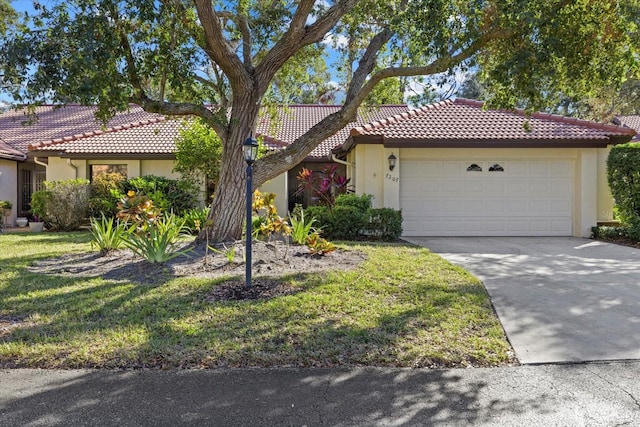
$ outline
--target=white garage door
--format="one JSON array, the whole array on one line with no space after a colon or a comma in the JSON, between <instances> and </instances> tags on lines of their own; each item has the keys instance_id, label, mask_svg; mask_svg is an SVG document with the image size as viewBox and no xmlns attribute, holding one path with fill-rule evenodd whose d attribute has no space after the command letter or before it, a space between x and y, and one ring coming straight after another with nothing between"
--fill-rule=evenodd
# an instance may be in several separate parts
<instances>
[{"instance_id":1,"label":"white garage door","mask_svg":"<svg viewBox=\"0 0 640 427\"><path fill-rule=\"evenodd\" d=\"M573 161L537 159L477 161L470 158L463 161L455 160L402 160L400 175L400 200L404 221L404 236L572 236L573 182Z\"/></svg>"}]
</instances>

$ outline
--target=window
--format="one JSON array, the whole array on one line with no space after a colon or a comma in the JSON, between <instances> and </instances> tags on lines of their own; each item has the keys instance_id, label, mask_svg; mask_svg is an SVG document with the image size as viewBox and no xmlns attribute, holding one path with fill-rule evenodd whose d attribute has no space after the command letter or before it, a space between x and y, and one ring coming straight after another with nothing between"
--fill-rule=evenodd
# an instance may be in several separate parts
<instances>
[{"instance_id":1,"label":"window","mask_svg":"<svg viewBox=\"0 0 640 427\"><path fill-rule=\"evenodd\" d=\"M489 168L489 172L504 172L504 169L500 164L496 163Z\"/></svg>"},{"instance_id":2,"label":"window","mask_svg":"<svg viewBox=\"0 0 640 427\"><path fill-rule=\"evenodd\" d=\"M472 163L472 164L468 166L466 170L469 172L482 172L482 167L475 163Z\"/></svg>"},{"instance_id":3,"label":"window","mask_svg":"<svg viewBox=\"0 0 640 427\"><path fill-rule=\"evenodd\" d=\"M122 175L126 180L127 176L127 164L94 164L90 166L91 180L92 182L97 176L105 174L116 173Z\"/></svg>"}]
</instances>

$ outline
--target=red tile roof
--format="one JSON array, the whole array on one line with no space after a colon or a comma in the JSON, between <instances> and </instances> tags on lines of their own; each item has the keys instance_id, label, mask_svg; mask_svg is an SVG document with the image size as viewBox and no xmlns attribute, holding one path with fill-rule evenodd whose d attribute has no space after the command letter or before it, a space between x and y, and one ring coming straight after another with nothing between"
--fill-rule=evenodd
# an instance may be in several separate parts
<instances>
[{"instance_id":1,"label":"red tile roof","mask_svg":"<svg viewBox=\"0 0 640 427\"><path fill-rule=\"evenodd\" d=\"M342 107L337 105L310 105L301 104L278 108L274 117L265 114L257 123L257 133L266 136L264 140L273 142L274 144L287 145L291 143L328 115L337 112ZM379 107L361 107L356 122L347 126L323 142L314 150L310 153L309 157L316 158L328 158L332 149L343 143L347 138L351 127L382 119L409 111L407 105L384 105Z\"/></svg>"},{"instance_id":2,"label":"red tile roof","mask_svg":"<svg viewBox=\"0 0 640 427\"><path fill-rule=\"evenodd\" d=\"M75 133L66 133L63 129L46 135L51 137L29 144L29 149L36 154L45 156L49 153L62 153L66 156L87 157L91 155L116 155L121 157L128 154L140 157L147 155L165 156L175 152L175 140L178 135L181 120L167 120L162 116L149 114L146 120L128 124L117 115L118 121L109 122L108 127L87 132L75 132L76 128L67 129ZM277 108L273 117L267 114L260 119L257 128L257 134L265 137L265 142L270 149L280 149L287 146L326 116L339 110L341 106L313 105L293 105ZM408 111L408 106L388 105L379 107L362 108L356 124L361 124ZM327 159L332 149L344 142L348 135L349 126L323 142L308 157ZM47 126L56 127L55 121L49 120ZM43 133L35 133L36 137L40 137ZM66 122L61 115L62 123ZM42 123L41 119L36 126Z\"/></svg>"},{"instance_id":3,"label":"red tile roof","mask_svg":"<svg viewBox=\"0 0 640 427\"><path fill-rule=\"evenodd\" d=\"M615 124L626 127L630 128L638 132L631 141L640 141L640 115L624 115L622 116L616 116L613 121Z\"/></svg>"},{"instance_id":4,"label":"red tile roof","mask_svg":"<svg viewBox=\"0 0 640 427\"><path fill-rule=\"evenodd\" d=\"M349 134L363 143L370 142L380 143L384 141L385 145L392 146L399 144L421 146L534 146L529 144L537 144L549 146L591 146L606 146L607 144L630 139L634 132L629 129L609 124L603 124L543 113L535 113L528 116L522 111L486 110L481 102L458 98L454 101L449 100L423 107L401 114L353 128ZM343 147L348 150L355 141L352 141Z\"/></svg>"},{"instance_id":5,"label":"red tile roof","mask_svg":"<svg viewBox=\"0 0 640 427\"><path fill-rule=\"evenodd\" d=\"M26 158L25 153L15 149L3 141L0 140L0 158L8 159L13 160L25 160Z\"/></svg>"},{"instance_id":6,"label":"red tile roof","mask_svg":"<svg viewBox=\"0 0 640 427\"><path fill-rule=\"evenodd\" d=\"M105 132L118 126L124 126L145 121L163 119L163 116L145 112L140 107L132 105L128 111L119 113L104 126L94 116L97 107L91 107L76 105L69 105L65 107L56 107L49 105L36 107L34 111L37 118L34 123L28 124L29 118L25 110L11 110L0 114L0 137L11 147L26 154L29 145L62 138L83 135L89 136L96 132Z\"/></svg>"}]
</instances>

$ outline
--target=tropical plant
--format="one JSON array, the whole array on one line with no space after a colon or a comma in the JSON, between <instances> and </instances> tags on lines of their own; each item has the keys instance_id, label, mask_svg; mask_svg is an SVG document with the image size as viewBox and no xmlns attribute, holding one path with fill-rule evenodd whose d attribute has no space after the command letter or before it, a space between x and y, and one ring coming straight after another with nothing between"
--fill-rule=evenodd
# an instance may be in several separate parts
<instances>
[{"instance_id":1,"label":"tropical plant","mask_svg":"<svg viewBox=\"0 0 640 427\"><path fill-rule=\"evenodd\" d=\"M124 224L117 221L112 217L108 218L103 214L101 219L91 218L90 222L92 238L91 243L91 248L96 247L102 256L111 251L116 250L123 246L124 240L127 235L127 229Z\"/></svg>"},{"instance_id":2,"label":"tropical plant","mask_svg":"<svg viewBox=\"0 0 640 427\"><path fill-rule=\"evenodd\" d=\"M312 232L317 231L313 228L313 224L316 222L315 218L309 218L305 220L304 210L300 209L298 214L294 214L290 215L289 220L291 224L291 231L290 236L294 243L302 245L306 243L306 239Z\"/></svg>"},{"instance_id":3,"label":"tropical plant","mask_svg":"<svg viewBox=\"0 0 640 427\"><path fill-rule=\"evenodd\" d=\"M254 217L252 225L255 234L259 237L261 236L270 239L273 234L281 234L286 236L291 233L291 228L287 220L278 215L275 200L276 195L272 193L262 193L257 189L253 196L253 209L259 217Z\"/></svg>"},{"instance_id":4,"label":"tropical plant","mask_svg":"<svg viewBox=\"0 0 640 427\"><path fill-rule=\"evenodd\" d=\"M190 230L193 235L197 234L205 227L210 210L209 206L205 208L195 208L185 211L182 215L182 217L185 221L185 226Z\"/></svg>"},{"instance_id":5,"label":"tropical plant","mask_svg":"<svg viewBox=\"0 0 640 427\"><path fill-rule=\"evenodd\" d=\"M180 256L188 256L189 250L178 250L178 246L181 236L185 235L184 224L184 219L178 218L172 213L164 217L162 217L151 223L147 223L141 230L134 225L129 228L123 244L137 255L152 263L163 263Z\"/></svg>"},{"instance_id":6,"label":"tropical plant","mask_svg":"<svg viewBox=\"0 0 640 427\"><path fill-rule=\"evenodd\" d=\"M186 211L196 207L199 199L198 194L199 190L195 182L189 179L175 180L160 176L150 175L146 175L129 179L123 183L123 191L126 193L133 191L139 195L143 195L149 198L155 206L166 212L173 212L177 215L181 215Z\"/></svg>"},{"instance_id":7,"label":"tropical plant","mask_svg":"<svg viewBox=\"0 0 640 427\"><path fill-rule=\"evenodd\" d=\"M336 250L336 248L334 244L321 237L318 232L312 232L306 239L305 243L311 255L318 255L323 256L327 254Z\"/></svg>"},{"instance_id":8,"label":"tropical plant","mask_svg":"<svg viewBox=\"0 0 640 427\"><path fill-rule=\"evenodd\" d=\"M317 204L332 207L334 206L336 196L346 193L350 179L339 173L339 165L335 163L325 165L321 172L316 172L303 168L299 173L297 177L298 183L298 189L295 194L300 195L306 192L310 193L311 197L310 205Z\"/></svg>"},{"instance_id":9,"label":"tropical plant","mask_svg":"<svg viewBox=\"0 0 640 427\"><path fill-rule=\"evenodd\" d=\"M119 219L128 224L133 224L139 228L143 228L147 225L156 221L162 212L159 208L155 207L151 199L144 195L138 195L133 190L129 190L126 195L118 202L117 206L119 211L116 216Z\"/></svg>"}]
</instances>

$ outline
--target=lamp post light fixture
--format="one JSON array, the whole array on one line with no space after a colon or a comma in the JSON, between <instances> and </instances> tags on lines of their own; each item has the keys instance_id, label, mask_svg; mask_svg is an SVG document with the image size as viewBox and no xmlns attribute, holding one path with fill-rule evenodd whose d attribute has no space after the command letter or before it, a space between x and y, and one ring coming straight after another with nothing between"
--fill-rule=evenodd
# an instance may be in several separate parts
<instances>
[{"instance_id":1,"label":"lamp post light fixture","mask_svg":"<svg viewBox=\"0 0 640 427\"><path fill-rule=\"evenodd\" d=\"M396 156L392 153L388 158L389 170L392 171L393 171L396 165L397 160Z\"/></svg>"},{"instance_id":2,"label":"lamp post light fixture","mask_svg":"<svg viewBox=\"0 0 640 427\"><path fill-rule=\"evenodd\" d=\"M258 142L251 136L243 142L243 151L244 159L247 164L246 173L247 178L246 195L246 234L245 257L246 261L245 278L245 287L250 288L252 284L251 277L251 270L252 262L251 258L252 252L252 195L253 191L252 184L252 174L253 176L252 166L257 157L258 151Z\"/></svg>"}]
</instances>

